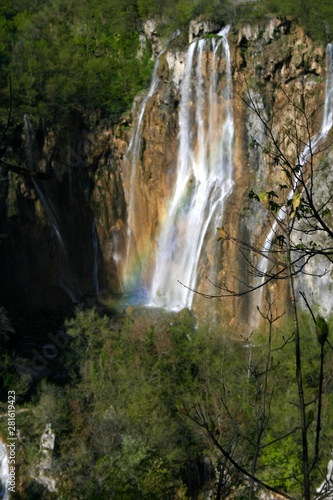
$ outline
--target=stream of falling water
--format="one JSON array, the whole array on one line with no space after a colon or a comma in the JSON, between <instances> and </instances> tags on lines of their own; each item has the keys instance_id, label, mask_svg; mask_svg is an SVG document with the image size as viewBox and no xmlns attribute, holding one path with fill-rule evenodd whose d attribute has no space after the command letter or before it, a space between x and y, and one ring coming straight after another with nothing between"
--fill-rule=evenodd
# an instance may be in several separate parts
<instances>
[{"instance_id":1,"label":"stream of falling water","mask_svg":"<svg viewBox=\"0 0 333 500\"><path fill-rule=\"evenodd\" d=\"M129 268L129 262L133 241L131 229L135 223L135 177L142 138L141 137L143 117L144 117L146 107L149 100L154 94L157 88L159 82L158 73L159 61L159 57L155 63L150 89L147 95L142 102L139 113L138 121L133 135L130 141L128 149L126 153L126 158L130 159L131 166L130 185L130 189L128 205L127 235L126 254L124 266L125 270ZM125 288L135 286L132 277L127 275L126 277Z\"/></svg>"},{"instance_id":2,"label":"stream of falling water","mask_svg":"<svg viewBox=\"0 0 333 500\"><path fill-rule=\"evenodd\" d=\"M130 169L129 192L127 204L127 211L128 215L127 220L125 257L123 265L124 269L122 283L124 291L135 290L141 287L141 276L132 270L132 264L131 259L132 251L136 248L136 244L134 236L132 232L136 222L135 204L136 198L136 173L139 162L140 150L142 142L142 132L143 120L147 104L157 89L160 80L158 76L158 71L160 60L159 56L155 63L150 88L148 94L143 100L141 104L138 117L138 121L126 152L125 158L130 164Z\"/></svg>"},{"instance_id":3,"label":"stream of falling water","mask_svg":"<svg viewBox=\"0 0 333 500\"><path fill-rule=\"evenodd\" d=\"M131 253L135 245L134 237L132 233L132 229L136 222L135 213L136 186L135 181L137 168L139 161L140 150L142 142L142 134L143 120L147 104L156 91L160 80L158 73L160 59L167 49L168 44L176 38L180 34L180 30L176 30L167 41L166 48L159 53L154 66L150 87L148 93L141 103L139 111L137 124L125 155L126 160L129 160L131 169L130 171L129 192L127 207L128 215L127 219L126 242L126 252L123 267L125 271L123 277L123 287L126 291L140 286L137 275L130 272L131 266Z\"/></svg>"},{"instance_id":4,"label":"stream of falling water","mask_svg":"<svg viewBox=\"0 0 333 500\"><path fill-rule=\"evenodd\" d=\"M59 285L68 295L73 303L79 302L76 296L78 292L71 268L68 255L64 241L62 237L57 217L57 212L49 196L43 192L43 190L37 181L32 177L32 182L37 195L45 211L47 217L54 231L58 245L61 258L59 265ZM24 117L25 137L25 147L27 163L30 170L35 170L34 159L34 130L28 116L25 113Z\"/></svg>"},{"instance_id":5,"label":"stream of falling water","mask_svg":"<svg viewBox=\"0 0 333 500\"><path fill-rule=\"evenodd\" d=\"M94 219L92 229L92 233L93 265L92 273L93 281L94 291L97 296L100 290L98 272L99 272L98 265L98 239L96 223L96 219Z\"/></svg>"},{"instance_id":6,"label":"stream of falling water","mask_svg":"<svg viewBox=\"0 0 333 500\"><path fill-rule=\"evenodd\" d=\"M300 155L297 162L302 168L309 160L310 156L314 154L325 140L333 124L333 45L328 43L326 53L327 67L325 85L325 96L322 123L320 131L312 137ZM270 231L265 240L263 247L263 252L266 256L270 251L271 247L279 222L281 222L285 219L286 215L285 207L282 207L279 211ZM265 280L265 274L268 270L269 261L264 255L259 262L258 269L262 276L261 280L261 284L263 284ZM297 179L295 179L293 187L288 195L288 199L291 199L295 194L297 187ZM256 297L257 304L261 304L263 291L263 287L261 287ZM254 320L250 323L255 323L258 321ZM259 318L258 314L255 318ZM250 309L255 310L255 308Z\"/></svg>"},{"instance_id":7,"label":"stream of falling water","mask_svg":"<svg viewBox=\"0 0 333 500\"><path fill-rule=\"evenodd\" d=\"M179 148L176 179L173 194L169 203L165 225L161 229L157 244L156 263L150 290L150 305L175 310L192 306L193 293L190 289L196 286L199 262L207 235L211 226L215 233L216 226L221 222L224 203L233 186L233 144L234 126L232 108L232 88L230 54L228 42L229 27L225 27L213 40L202 39L189 45L182 84L179 114ZM225 82L221 91L219 81L221 74L218 68L222 57L225 62ZM182 286L179 281L187 286Z\"/></svg>"},{"instance_id":8,"label":"stream of falling water","mask_svg":"<svg viewBox=\"0 0 333 500\"><path fill-rule=\"evenodd\" d=\"M9 478L9 473L8 458L6 446L0 439L0 498L3 500L9 500L8 486Z\"/></svg>"}]
</instances>

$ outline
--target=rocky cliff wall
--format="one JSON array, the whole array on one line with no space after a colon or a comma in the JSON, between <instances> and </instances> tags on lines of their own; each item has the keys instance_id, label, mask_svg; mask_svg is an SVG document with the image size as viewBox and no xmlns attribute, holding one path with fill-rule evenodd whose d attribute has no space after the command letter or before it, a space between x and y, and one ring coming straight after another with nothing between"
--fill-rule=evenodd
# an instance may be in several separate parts
<instances>
[{"instance_id":1,"label":"rocky cliff wall","mask_svg":"<svg viewBox=\"0 0 333 500\"><path fill-rule=\"evenodd\" d=\"M14 161L18 161L33 172L40 170L51 174L51 179L42 181L29 176L19 176L10 172L2 187L3 204L2 217L2 231L8 235L0 249L2 256L2 287L3 301L17 304L32 310L40 308L67 309L87 296L94 296L99 288L110 286L114 290L117 286L117 277L114 264L114 252L109 240L110 230L119 220L126 220L126 209L120 175L120 159L127 144L120 134L116 134L109 121L96 116L84 118L78 114L73 114L65 121L50 125L30 123L28 116L16 130L16 148L11 153Z\"/></svg>"}]
</instances>

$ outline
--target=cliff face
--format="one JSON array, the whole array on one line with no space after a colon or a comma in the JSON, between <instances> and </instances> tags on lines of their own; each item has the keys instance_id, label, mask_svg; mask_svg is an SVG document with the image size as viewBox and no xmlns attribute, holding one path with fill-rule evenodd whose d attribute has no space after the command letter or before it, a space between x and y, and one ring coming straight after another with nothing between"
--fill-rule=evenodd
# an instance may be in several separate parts
<instances>
[{"instance_id":1,"label":"cliff face","mask_svg":"<svg viewBox=\"0 0 333 500\"><path fill-rule=\"evenodd\" d=\"M66 309L83 298L97 294L99 289L111 282L113 287L117 286L117 277L113 263L114 255L109 246L110 228L120 219L126 220L126 212L118 159L122 156L125 143L122 139L117 138L108 121L104 121L97 117L90 117L85 121L77 114L73 114L66 123L49 126L32 124L26 116L22 126L16 130L20 161L32 171L40 170L53 174L50 180L42 181L26 176L9 175L8 182L3 184L2 231L8 236L1 247L3 284L2 291L4 303L14 301L24 308L35 309L41 308Z\"/></svg>"},{"instance_id":2,"label":"cliff face","mask_svg":"<svg viewBox=\"0 0 333 500\"><path fill-rule=\"evenodd\" d=\"M234 65L234 97L235 141L234 158L235 184L233 194L229 199L228 216L223 219L228 232L237 238L258 246L265 244L265 239L270 232L272 220L267 211L260 205L247 197L251 188L258 192L272 189L279 194L279 184L285 183L280 166L276 166L264 152L264 147L271 147L271 142L267 139L264 125L260 118L252 112L244 100L257 106L264 120L269 124L274 137L284 141L282 149L297 163L297 156L303 148L296 152L294 144L287 138L286 129L294 129L296 121L303 126L296 126L305 144L308 139L307 132L311 136L319 131L322 117L321 113L315 113L307 131L301 113L293 116L288 101L292 101L298 106L302 106L302 98L306 104L306 112L309 117L324 101L326 61L324 47L315 46L299 27L288 20L272 19L261 25L244 25L238 32L234 33L231 42ZM239 254L239 249L226 241L223 245L224 254L230 257L222 260L220 280L228 282L233 290L246 291L246 286L234 280L234 276L247 283L251 282L248 277L253 270ZM227 306L233 319L242 318L255 324L258 319L256 307L262 300L260 292L231 302ZM274 293L281 312L288 308L289 298L286 288L282 283L274 283L269 286ZM249 251L246 256L255 266L260 266L260 258ZM252 284L257 284L259 280L252 279Z\"/></svg>"},{"instance_id":3,"label":"cliff face","mask_svg":"<svg viewBox=\"0 0 333 500\"><path fill-rule=\"evenodd\" d=\"M106 290L112 293L139 291L140 300L148 300L155 283L159 256L166 244L161 235L163 227L174 217L176 239L187 230L180 228L181 213L201 196L213 199L213 188L200 194L201 179L194 173L202 151L214 164L212 146L215 125L225 132L228 120L232 114L231 153L224 153L229 146L225 143L221 153L224 164L232 156L232 174L219 180L230 183L210 220L203 230L200 257L195 265L197 280L190 283L179 277L184 284L215 295L216 289L203 277L208 276L213 282L226 283L233 289L242 289L239 280L246 281L247 264L231 241L215 242L216 225L223 225L231 236L247 242L263 242L269 230L267 215L263 208L248 199L250 189L276 189L282 172L264 158L254 140L261 144L265 141L263 126L242 99L249 95L272 123L273 134L283 134L283 127L294 120L287 105L289 99L299 102L301 93L309 115L323 102L325 81L325 48L313 44L299 27L289 20L271 19L257 25L244 25L237 30L230 28L228 44L216 49L216 42L210 34L193 51L193 64L188 86L197 78L184 106L185 81L189 54L177 48L176 41L158 58L149 92L138 97L130 116L116 126L97 115L85 118L74 114L66 124L50 126L31 124L27 117L23 126L17 129L17 141L21 158L32 171L37 169L53 173L52 179L44 182L11 174L2 187L3 206L1 231L9 235L1 245L4 300L14 298L30 308L48 307L59 308ZM253 304L250 299L215 302L194 299L194 309L202 316L211 317L213 309L227 313L231 321L236 317L247 319ZM186 177L187 189L180 208L170 213L181 165L181 154L185 150L194 174ZM219 32L219 28L205 23L191 23L190 39L195 41L206 34ZM184 123L181 118L184 109L188 110L187 128L192 124L186 144L181 143ZM230 54L232 101L227 97L228 49ZM213 94L217 96L208 109L200 102L200 94L210 99ZM319 130L321 117L311 120L311 134ZM164 267L170 269L172 257L173 250L165 260ZM203 210L197 221L208 217L208 208ZM209 84L216 70L216 87ZM206 143L200 145L200 138L204 134ZM281 289L280 300L285 303L284 293ZM200 245L193 237L189 244ZM174 260L179 262L182 250ZM290 149L294 145L286 143L285 147ZM169 278L177 278L177 272Z\"/></svg>"}]
</instances>

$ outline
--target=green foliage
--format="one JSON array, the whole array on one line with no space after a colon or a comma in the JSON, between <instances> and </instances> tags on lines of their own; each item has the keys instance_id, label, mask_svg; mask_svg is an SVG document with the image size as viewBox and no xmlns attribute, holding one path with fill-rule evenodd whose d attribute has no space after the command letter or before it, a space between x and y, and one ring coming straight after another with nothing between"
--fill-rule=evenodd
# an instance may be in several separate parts
<instances>
[{"instance_id":1,"label":"green foliage","mask_svg":"<svg viewBox=\"0 0 333 500\"><path fill-rule=\"evenodd\" d=\"M254 3L239 5L237 15L238 20L244 20L248 21L262 19L265 15L270 14L281 16L291 16L297 19L300 24L303 25L310 37L315 40L326 43L330 41L333 31L333 10L331 0L320 0L314 3L312 0L261 0Z\"/></svg>"},{"instance_id":2,"label":"green foliage","mask_svg":"<svg viewBox=\"0 0 333 500\"><path fill-rule=\"evenodd\" d=\"M57 436L53 467L60 479L58 498L92 498L97 495L102 499L188 499L190 489L196 491L213 488L218 478L211 477L208 485L197 474L206 459L212 468L220 468L223 458L207 436L189 417L207 416L207 428L225 449L232 449L233 457L241 461L244 467L251 466L257 436L266 360L267 331L265 327L253 335L249 342L232 341L228 332L212 331L203 327L197 328L193 317L187 310L177 314L163 313L147 316L147 311L135 311L122 320L115 320L92 309L76 311L75 317L67 322L67 330L71 338L65 357L71 380L70 384L60 387L42 381L32 399L17 416L17 425L25 437L26 468L36 461L41 433L48 422ZM256 475L293 494L298 495L301 466L301 440L297 407L297 387L295 382L293 326L288 319L274 329L272 340L272 366L268 374L269 389L265 396L270 403L268 424L262 436L263 447L259 453ZM313 330L313 320L304 314L300 317L305 399L311 402L318 386L320 348ZM326 468L332 434L329 419L332 409L332 388L328 374L323 399L323 438L320 466ZM309 437L314 436L316 424L316 406L312 404L307 407ZM227 472L232 484L225 486L225 492L241 484L241 479L230 467ZM325 343L327 366L332 363L333 353ZM320 476L314 476L315 484L321 484Z\"/></svg>"},{"instance_id":3,"label":"green foliage","mask_svg":"<svg viewBox=\"0 0 333 500\"><path fill-rule=\"evenodd\" d=\"M63 396L63 392L61 388L48 383L46 381L42 381L39 387L38 392L35 398L38 402L38 404L32 408L32 413L33 417L31 423L36 433L45 427L49 422L54 430L56 428L58 436L67 434L68 428L68 408L66 405L66 399L61 396ZM36 423L38 423L38 427L36 427Z\"/></svg>"},{"instance_id":4,"label":"green foliage","mask_svg":"<svg viewBox=\"0 0 333 500\"><path fill-rule=\"evenodd\" d=\"M75 318L67 323L68 332L72 338L67 358L67 366L72 376L72 386L68 388L66 398L70 412L67 418L70 438L61 445L62 453L59 459L62 464L66 463L71 471L64 479L63 489L71 490L73 481L78 498L86 498L87 491L105 498L160 498L161 491L168 498L175 498L176 492L186 490L182 477L183 471L192 460L191 452L200 450L201 444L195 442L191 432L177 417L176 402L182 399L182 394L191 391L191 365L186 363L186 358L190 358L188 334L193 333L193 320L191 316L175 322L168 332L156 333L153 325L138 332L137 322L128 317L123 324L115 324L107 316L101 316L94 310L78 311ZM91 452L95 466L90 465L91 475L83 480L83 469ZM38 406L46 404L40 399Z\"/></svg>"},{"instance_id":5,"label":"green foliage","mask_svg":"<svg viewBox=\"0 0 333 500\"><path fill-rule=\"evenodd\" d=\"M278 441L266 448L264 448L261 459L262 465L264 466L263 475L264 480L276 487L278 487L285 491L292 492L297 492L299 487L299 482L301 475L300 456L301 458L301 447L299 443L295 443L295 439L289 436L281 441ZM268 441L274 441L274 437L271 435L267 436Z\"/></svg>"},{"instance_id":6,"label":"green foliage","mask_svg":"<svg viewBox=\"0 0 333 500\"><path fill-rule=\"evenodd\" d=\"M313 38L325 41L333 31L333 11L330 0L321 0L314 5L311 0L299 0L295 2L288 0L265 0L236 7L233 1L209 0L173 0L165 3L160 0L104 0L100 2L93 0L85 0L79 4L73 1L51 0L41 3L37 1L29 3L18 0L5 0L0 6L0 86L6 90L10 74L13 82L14 108L19 114L28 113L32 116L48 118L77 109L81 110L100 109L117 116L130 106L136 93L148 84L152 68L149 46L139 58L139 36L142 24L149 17L157 17L159 33L167 37L179 27L185 36L191 19L201 17L222 23L227 23L262 18L269 13L294 16L303 24Z\"/></svg>"},{"instance_id":7,"label":"green foliage","mask_svg":"<svg viewBox=\"0 0 333 500\"><path fill-rule=\"evenodd\" d=\"M165 318L162 322L147 322L144 315L129 317L120 323L100 315L94 309L85 311L77 310L75 317L66 323L71 340L66 357L66 365L72 377L71 384L60 388L48 383L42 383L28 407L24 419L18 418L18 425L30 444L31 453L27 455L32 462L38 449L41 431L49 421L56 434L57 450L54 457L54 469L62 472L59 498L70 498L75 493L76 498L90 498L97 494L102 498L146 499L173 498L187 499L190 481L198 482L196 471L207 446L189 420L184 418L180 410L182 405L192 405L204 395L209 400L210 383L207 378L219 364L221 338L205 339L205 333L195 332L194 317L189 313ZM215 355L210 356L214 345Z\"/></svg>"},{"instance_id":8,"label":"green foliage","mask_svg":"<svg viewBox=\"0 0 333 500\"><path fill-rule=\"evenodd\" d=\"M15 390L18 395L23 393L25 390L25 385L20 376L18 375L13 356L13 350L11 346L13 345L13 336L15 335L15 331L12 325L5 308L0 306L0 364L1 368L0 375L0 400L7 400L8 390Z\"/></svg>"},{"instance_id":9,"label":"green foliage","mask_svg":"<svg viewBox=\"0 0 333 500\"><path fill-rule=\"evenodd\" d=\"M274 397L271 403L271 417L264 443L274 443L264 447L260 455L260 465L265 480L293 494L298 491L301 474L302 443L299 425L299 416L297 386L295 378L293 326L291 320L287 319L274 329L272 345L274 359L273 368L270 374L270 382L274 390ZM317 412L315 395L317 394L320 368L320 347L314 334L313 319L309 314L301 313L299 318L302 341L302 363L304 396L307 403L307 418L309 442L309 454L313 454L314 436L315 438ZM321 445L321 462L317 465L327 468L329 447L322 440ZM326 387L324 394L323 416L328 411L331 397L331 387ZM327 347L325 355L327 370L326 376L328 381L330 376L328 369L332 362L332 350ZM265 339L266 331L257 332L253 340L254 344L262 346ZM258 368L263 366L264 360L264 353L256 352L256 361ZM322 428L325 433L325 440L330 434L330 429L323 421ZM313 480L320 484L319 466L314 473ZM326 324L328 330L328 323L324 320Z\"/></svg>"},{"instance_id":10,"label":"green foliage","mask_svg":"<svg viewBox=\"0 0 333 500\"><path fill-rule=\"evenodd\" d=\"M82 109L86 110L99 108L114 114L119 114L130 105L136 93L146 84L149 77L148 68L152 69L148 49L142 57L138 59L139 39L136 2L128 0L96 2L92 0L79 3L50 0L42 5L33 4L27 8L18 1L10 6L1 20L0 54L7 54L2 59L1 71L12 76L15 109L21 113L28 112L32 115L48 117L75 109ZM4 78L1 85L5 86Z\"/></svg>"}]
</instances>

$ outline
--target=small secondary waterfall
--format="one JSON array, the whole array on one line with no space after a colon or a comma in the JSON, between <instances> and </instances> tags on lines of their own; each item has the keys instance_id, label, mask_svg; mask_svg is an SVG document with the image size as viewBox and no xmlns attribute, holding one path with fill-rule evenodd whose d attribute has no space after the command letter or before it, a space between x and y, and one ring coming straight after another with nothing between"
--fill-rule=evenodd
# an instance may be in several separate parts
<instances>
[{"instance_id":1,"label":"small secondary waterfall","mask_svg":"<svg viewBox=\"0 0 333 500\"><path fill-rule=\"evenodd\" d=\"M136 184L136 175L139 164L139 159L142 140L142 132L143 120L147 104L156 91L160 80L158 76L159 58L155 62L150 88L148 93L141 103L137 124L125 155L125 161L129 162L130 171L129 180L129 184L127 204L127 219L125 259L122 266L122 285L125 292L139 289L141 285L141 273L136 272L135 266L133 270L134 255L136 251L136 243L133 229L136 223L136 206L137 198L140 197Z\"/></svg>"},{"instance_id":2,"label":"small secondary waterfall","mask_svg":"<svg viewBox=\"0 0 333 500\"><path fill-rule=\"evenodd\" d=\"M135 236L133 232L133 228L137 224L136 215L136 203L138 198L141 198L142 194L138 192L136 181L137 170L140 163L140 155L142 144L143 118L144 118L147 105L157 90L160 80L158 72L161 57L167 49L169 43L175 39L181 33L177 29L166 42L166 48L159 53L154 66L150 87L148 93L141 103L138 115L138 120L125 155L125 162L129 162L130 171L129 180L129 186L127 200L127 211L126 250L124 261L122 265L123 285L124 291L132 291L142 286L140 274L133 267L133 255L136 251L136 245Z\"/></svg>"},{"instance_id":3,"label":"small secondary waterfall","mask_svg":"<svg viewBox=\"0 0 333 500\"><path fill-rule=\"evenodd\" d=\"M129 270L129 261L133 244L134 244L133 237L131 229L135 223L135 200L136 196L135 181L136 170L138 163L141 141L142 123L148 101L154 94L157 88L159 82L158 73L159 61L159 57L155 63L150 89L147 95L142 102L139 113L138 122L126 153L126 158L130 160L131 169L130 180L130 190L128 204L127 208L128 212L127 229L127 235L126 256L124 265L124 269ZM134 287L136 286L135 279L125 271L125 288Z\"/></svg>"},{"instance_id":4,"label":"small secondary waterfall","mask_svg":"<svg viewBox=\"0 0 333 500\"><path fill-rule=\"evenodd\" d=\"M8 458L6 446L0 439L0 498L3 500L9 500L8 486L9 478L9 473Z\"/></svg>"},{"instance_id":5,"label":"small secondary waterfall","mask_svg":"<svg viewBox=\"0 0 333 500\"><path fill-rule=\"evenodd\" d=\"M98 266L98 238L96 225L96 221L94 218L92 229L92 236L93 258L93 267L92 271L93 277L94 292L97 296L100 290L98 272L99 271Z\"/></svg>"},{"instance_id":6,"label":"small secondary waterfall","mask_svg":"<svg viewBox=\"0 0 333 500\"><path fill-rule=\"evenodd\" d=\"M229 27L225 27L213 40L203 39L191 44L188 50L181 90L181 97L179 113L179 147L177 173L173 194L169 203L165 225L161 229L157 245L156 263L150 291L150 304L176 310L192 306L193 294L189 289L196 286L199 263L207 233L211 226L215 236L216 226L221 222L224 202L232 190L233 182L233 142L234 128L232 106L231 66L228 39ZM222 60L225 70L221 71ZM178 281L182 282L186 287L182 286Z\"/></svg>"},{"instance_id":7,"label":"small secondary waterfall","mask_svg":"<svg viewBox=\"0 0 333 500\"><path fill-rule=\"evenodd\" d=\"M55 233L59 249L59 254L61 257L61 261L59 264L59 285L68 295L73 303L77 303L78 301L77 295L79 294L71 268L67 251L65 244L63 240L55 214L55 210L53 207L51 200L47 199L38 183L35 179L32 179L33 184L36 192Z\"/></svg>"},{"instance_id":8,"label":"small secondary waterfall","mask_svg":"<svg viewBox=\"0 0 333 500\"><path fill-rule=\"evenodd\" d=\"M296 162L302 167L309 161L310 154L314 154L325 140L333 124L333 47L331 43L327 45L326 55L327 65L325 87L325 96L322 123L320 131L312 137L302 152ZM266 238L262 249L263 253L268 255L277 229L278 223L283 221L286 216L285 207L282 207L279 211L270 231ZM268 271L269 261L266 257L262 257L259 262L258 269L263 275L261 279L261 283L264 283L264 274ZM288 199L291 199L294 195L297 188L297 181L295 178L293 187L288 195ZM258 304L261 304L263 288L260 288L259 297L256 298Z\"/></svg>"},{"instance_id":9,"label":"small secondary waterfall","mask_svg":"<svg viewBox=\"0 0 333 500\"><path fill-rule=\"evenodd\" d=\"M47 217L54 231L59 250L59 254L61 258L59 265L59 285L68 295L73 303L77 303L78 301L77 296L79 293L75 278L73 276L66 246L62 237L57 216L57 212L50 198L47 193L47 183L45 184L46 190L40 185L38 180L36 180L32 177L32 182L37 195L45 211ZM29 169L33 171L36 167L36 160L34 156L34 145L35 139L33 127L27 115L24 115L25 139L25 147L27 162Z\"/></svg>"}]
</instances>

